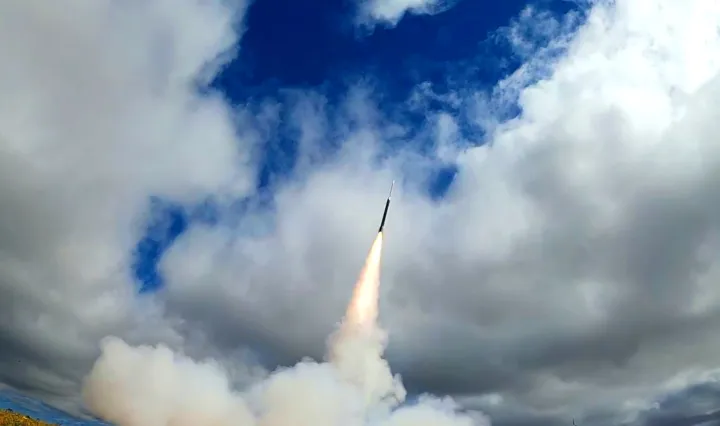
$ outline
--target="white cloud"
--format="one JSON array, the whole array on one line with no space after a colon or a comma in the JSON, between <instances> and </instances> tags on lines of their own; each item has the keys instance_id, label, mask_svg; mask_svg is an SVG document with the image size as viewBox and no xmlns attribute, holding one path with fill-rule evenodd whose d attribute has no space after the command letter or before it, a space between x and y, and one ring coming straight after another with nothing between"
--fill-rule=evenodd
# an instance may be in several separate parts
<instances>
[{"instance_id":1,"label":"white cloud","mask_svg":"<svg viewBox=\"0 0 720 426\"><path fill-rule=\"evenodd\" d=\"M407 14L424 15L431 15L443 12L453 5L450 2L443 0L364 0L359 2L359 14L358 18L360 23L372 27L377 24L381 24L393 27L397 25L402 18Z\"/></svg>"},{"instance_id":2,"label":"white cloud","mask_svg":"<svg viewBox=\"0 0 720 426\"><path fill-rule=\"evenodd\" d=\"M97 354L97 339L108 334L119 334L129 338L177 341L178 337L166 321L135 298L135 286L129 268L131 252L141 232L149 195L163 196L190 201L211 192L243 193L251 186L252 165L244 166L250 146L235 136L232 112L218 96L198 97L193 86L216 64L216 57L232 48L236 42L235 17L227 7L199 2L121 2L76 0L60 3L24 0L5 2L0 7L0 37L14 42L0 45L0 175L1 212L0 227L0 357L0 379L15 385L33 384L46 391L64 394L78 388L77 380ZM24 368L16 368L17 360L24 360Z\"/></svg>"},{"instance_id":3,"label":"white cloud","mask_svg":"<svg viewBox=\"0 0 720 426\"><path fill-rule=\"evenodd\" d=\"M558 421L577 414L604 424L635 416L638 410L651 406L672 377L703 377L718 368L715 335L720 325L720 294L717 290L720 170L714 123L720 92L720 4L710 0L657 0L598 2L576 33L561 25L538 29L567 52L558 58L520 43L528 64L499 85L490 102L477 107L476 123L490 123L489 145L453 151L451 142L461 137L454 115L435 116L424 134L437 134L438 155L459 165L459 174L445 201L432 202L417 183L426 181L429 161L408 148L380 163L376 157L383 142L404 141L404 124L378 110L370 97L354 94L338 113L315 97L298 103L295 119L308 159L294 180L278 189L274 212L251 211L251 218L270 232L238 235L199 225L181 237L162 261L169 286L145 307L134 296L126 267L148 194L158 194L188 200L208 192L244 193L252 167L237 169L238 158L265 132L244 121L247 140L234 137L229 109L217 99L195 97L188 85L207 62L233 43L229 19L221 8L192 2L115 5L77 1L55 8L24 0L0 7L0 35L18 42L1 46L0 95L0 130L2 143L0 191L0 345L9 350L0 357L0 379L16 385L34 385L71 395L97 353L98 339L111 333L135 341L164 341L200 355L226 354L248 345L265 348L286 363L307 355L321 356L327 335L339 319L376 228L390 179L399 179L388 220L383 275L381 320L390 332L390 363L413 387L451 393L501 419ZM517 94L523 114L501 124L487 114ZM314 149L327 139L346 141L338 155L320 162ZM174 46L175 55L159 58L153 49L159 43ZM33 366L25 371L14 368L11 357L21 357ZM539 69L549 77L530 85ZM450 96L488 100L489 94Z\"/></svg>"},{"instance_id":4,"label":"white cloud","mask_svg":"<svg viewBox=\"0 0 720 426\"><path fill-rule=\"evenodd\" d=\"M565 48L568 53L557 58L542 51L528 59L533 68L550 71L549 77L529 86L528 66L498 86L497 99L518 92L523 114L514 120L491 127L491 145L470 149L456 157L461 171L445 202L431 203L413 182L422 181L424 169L409 152L378 166L369 166L376 139L394 140L399 133L382 120L347 136L352 148L278 193L275 233L256 240L242 239L231 243L231 262L218 262L193 281L172 271L192 261L195 234L189 234L164 259L164 268L171 277L168 295L171 307L186 299L179 288L223 289L216 297L206 295L204 303L237 312L216 321L211 307L194 319L212 325L225 346L238 341L223 323L258 317L268 330L263 338L297 356L316 352L349 296L349 287L371 237L389 179L412 172L398 189L388 222L381 317L390 332L390 361L413 384L449 393L494 393L502 397L491 411L504 419L511 415L550 419L585 413L624 418L626 413L611 414L626 401L650 402L663 381L690 365L716 369L717 346L708 336L718 327L715 260L700 253L713 252L720 224L715 216L718 166L712 119L718 84L718 7L715 2L694 1L681 5L660 1L596 3L585 24L568 38L569 25L551 40L551 49ZM442 118L441 129L453 128ZM268 263L283 265L270 271ZM479 116L477 122L493 122Z\"/></svg>"}]
</instances>

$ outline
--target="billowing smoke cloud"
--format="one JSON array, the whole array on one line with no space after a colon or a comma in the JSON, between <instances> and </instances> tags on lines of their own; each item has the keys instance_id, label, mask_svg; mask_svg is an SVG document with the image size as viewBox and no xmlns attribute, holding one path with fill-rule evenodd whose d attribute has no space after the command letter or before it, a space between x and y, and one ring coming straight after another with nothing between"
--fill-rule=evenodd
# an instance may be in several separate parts
<instances>
[{"instance_id":1,"label":"billowing smoke cloud","mask_svg":"<svg viewBox=\"0 0 720 426\"><path fill-rule=\"evenodd\" d=\"M242 397L233 393L225 372L220 365L211 361L204 363L196 363L189 358L175 353L165 346L152 347L144 346L133 348L118 338L108 338L103 341L102 354L88 380L84 391L86 403L92 411L106 420L118 425L191 425L195 424L238 425L254 425L253 416Z\"/></svg>"},{"instance_id":2,"label":"billowing smoke cloud","mask_svg":"<svg viewBox=\"0 0 720 426\"><path fill-rule=\"evenodd\" d=\"M481 426L487 424L482 417L458 414L448 402L426 399L397 411L391 411L404 401L406 393L398 377L393 377L387 363L382 357L384 346L384 334L376 322L382 236L380 232L371 249L358 281L344 321L329 341L328 363L302 361L293 367L279 370L241 393L232 390L226 374L218 364L211 361L198 363L163 346L133 348L116 338L105 339L102 354L87 379L84 390L86 404L94 414L119 426L189 425L284 426L300 425L327 426L339 425L434 426Z\"/></svg>"},{"instance_id":3,"label":"billowing smoke cloud","mask_svg":"<svg viewBox=\"0 0 720 426\"><path fill-rule=\"evenodd\" d=\"M387 371L383 360L377 356L375 341L369 344L367 340L345 341L354 351L345 354L361 360L361 364L349 363L339 359L340 364L303 361L292 367L275 371L267 378L242 391L233 390L223 368L213 361L196 362L163 346L130 347L119 339L111 338L103 341L103 351L86 383L85 392L86 402L93 413L119 426L148 426L162 424L170 426L194 425L275 426L308 425L320 426L381 424L389 426L420 425L447 426L480 426L488 424L483 417L456 413L454 406L445 401L430 398L395 411L390 411L404 398L404 389L390 377L376 377L373 387L380 383L392 383L393 387L374 389L392 397L379 400L367 399L368 391L346 379L346 373L365 374L367 369L374 371ZM351 365L364 371L347 371ZM369 366L362 363L383 364Z\"/></svg>"}]
</instances>

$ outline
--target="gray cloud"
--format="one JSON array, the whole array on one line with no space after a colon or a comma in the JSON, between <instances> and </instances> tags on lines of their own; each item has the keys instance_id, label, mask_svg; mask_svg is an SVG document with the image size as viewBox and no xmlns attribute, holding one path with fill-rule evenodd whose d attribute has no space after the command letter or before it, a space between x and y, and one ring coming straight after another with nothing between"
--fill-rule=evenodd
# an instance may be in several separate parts
<instances>
[{"instance_id":1,"label":"gray cloud","mask_svg":"<svg viewBox=\"0 0 720 426\"><path fill-rule=\"evenodd\" d=\"M77 396L80 380L98 355L97 340L112 333L137 341L183 341L158 308L135 298L135 285L128 267L133 246L141 232L149 194L191 201L211 192L242 194L251 184L252 166L237 168L247 160L250 145L235 136L231 110L216 96L199 97L191 87L220 65L215 58L233 48L237 39L233 27L242 3L229 8L214 4L183 3L176 7L159 1L111 3L75 1L54 4L38 1L10 1L0 6L0 37L14 42L0 45L0 94L0 192L2 217L0 231L0 380L20 387L36 389L54 397Z\"/></svg>"},{"instance_id":2,"label":"gray cloud","mask_svg":"<svg viewBox=\"0 0 720 426\"><path fill-rule=\"evenodd\" d=\"M429 202L412 182L423 181L425 169L404 153L374 168L368 165L379 139L397 139L397 128L377 120L346 136L351 146L336 158L279 192L274 232L268 236L234 241L232 263L219 262L190 279L178 267L195 264L198 235L191 233L166 256L164 267L171 279L166 296L174 302L192 300L190 288L222 287L215 306L235 307L238 323L247 315L262 318L267 330L263 338L287 348L289 358L315 352L349 296L349 287L371 234L390 176L406 175L391 213L385 261L382 320L391 333L389 358L410 387L467 395L497 392L509 402L508 411L530 406L534 418L596 412L595 419L623 419L651 402L669 378L689 367L714 369L717 347L709 337L718 326L717 295L712 288L718 266L711 254L717 246L718 170L710 116L717 89L715 52L697 47L716 44L717 9L699 1L686 11L665 2L619 3L615 7L599 2L577 32L559 34L552 49L565 48L567 55L551 61L544 51L529 60L546 60L524 68L501 84L497 99L517 93L524 113L518 119L492 126L491 144L457 154L460 173L444 203ZM202 319L227 341L240 340L223 321L213 321L210 314ZM534 84L528 72L550 68L552 76ZM283 265L272 272L258 265L265 262ZM667 26L682 36L669 38ZM345 250L335 248L340 238ZM493 122L478 116L479 123Z\"/></svg>"},{"instance_id":3,"label":"gray cloud","mask_svg":"<svg viewBox=\"0 0 720 426\"><path fill-rule=\"evenodd\" d=\"M491 414L501 424L566 424L573 415L585 424L662 424L663 419L707 415L709 404L692 405L698 384L714 386L719 348L713 338L719 327L718 261L720 157L714 135L720 71L719 7L711 1L596 2L584 25L537 29L550 36L549 47L566 51L559 58L521 43L527 63L489 94L461 91L447 98L488 130L485 146L454 133L458 117L451 113L429 118L422 135L437 136L437 158L420 157L406 136L411 125L378 108L366 89L351 93L339 112L330 110L318 94L301 94L280 106L267 104L258 118L240 114L242 138L233 133L232 113L219 99L196 97L187 85L235 41L225 9L185 2L167 9L162 2L123 6L117 11L75 2L71 20L66 7L41 13L28 0L10 3L0 16L0 28L20 44L1 47L0 90L13 104L0 105L2 219L0 225L0 381L74 398L80 378L97 355L99 338L113 334L134 342L165 342L200 356L212 355L236 367L238 384L250 375L242 365L247 347L259 349L267 362L290 363L304 356L322 357L326 338L341 315L377 225L389 180L400 180L388 220L383 271L381 321L390 333L389 361L410 389L453 394L466 405ZM138 301L127 268L129 252L138 235L147 197L155 193L190 202L210 192L237 197L249 191L253 144L274 130L273 110L290 107L304 155L293 180L277 188L272 211L254 206L237 228L194 226L163 257L161 268L169 284L161 293ZM460 171L445 200L429 200L422 187L432 165L439 161L456 163ZM523 114L509 122L496 119L497 106L518 98ZM684 400L656 418L648 410L666 393ZM317 146L327 140L345 141L335 156L322 157ZM151 51L156 44L170 43L175 54L158 58ZM35 32L50 28L57 45L40 44ZM390 140L408 147L387 157L381 146ZM29 367L16 369L14 359L22 359ZM534 25L526 16L517 25ZM248 168L236 169L239 157Z\"/></svg>"}]
</instances>

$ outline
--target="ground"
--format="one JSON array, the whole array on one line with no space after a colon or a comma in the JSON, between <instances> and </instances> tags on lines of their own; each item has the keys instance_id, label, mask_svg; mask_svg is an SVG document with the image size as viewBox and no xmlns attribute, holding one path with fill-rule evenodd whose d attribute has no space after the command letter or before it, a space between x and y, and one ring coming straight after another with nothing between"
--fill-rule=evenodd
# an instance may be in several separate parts
<instances>
[{"instance_id":1,"label":"ground","mask_svg":"<svg viewBox=\"0 0 720 426\"><path fill-rule=\"evenodd\" d=\"M26 415L19 413L15 412L11 409L6 410L0 410L0 426L42 426L51 425L51 423L47 423L39 420L34 419Z\"/></svg>"},{"instance_id":2,"label":"ground","mask_svg":"<svg viewBox=\"0 0 720 426\"><path fill-rule=\"evenodd\" d=\"M9 425L47 425L70 426L108 426L108 424L96 420L80 419L48 405L37 399L23 394L7 388L0 388L0 426ZM10 418L11 412L15 414Z\"/></svg>"}]
</instances>

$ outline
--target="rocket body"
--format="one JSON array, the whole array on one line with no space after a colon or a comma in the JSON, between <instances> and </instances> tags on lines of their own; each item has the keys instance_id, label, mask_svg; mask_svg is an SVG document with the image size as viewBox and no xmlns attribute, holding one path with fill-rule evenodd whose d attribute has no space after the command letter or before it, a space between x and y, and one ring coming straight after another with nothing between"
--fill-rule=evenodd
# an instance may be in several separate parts
<instances>
[{"instance_id":1,"label":"rocket body","mask_svg":"<svg viewBox=\"0 0 720 426\"><path fill-rule=\"evenodd\" d=\"M378 232L383 232L383 230L387 215L391 199L392 192L394 185L394 179L393 181L390 190L388 198L387 198L383 214Z\"/></svg>"}]
</instances>

